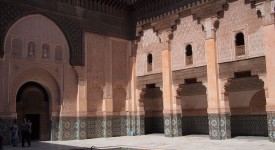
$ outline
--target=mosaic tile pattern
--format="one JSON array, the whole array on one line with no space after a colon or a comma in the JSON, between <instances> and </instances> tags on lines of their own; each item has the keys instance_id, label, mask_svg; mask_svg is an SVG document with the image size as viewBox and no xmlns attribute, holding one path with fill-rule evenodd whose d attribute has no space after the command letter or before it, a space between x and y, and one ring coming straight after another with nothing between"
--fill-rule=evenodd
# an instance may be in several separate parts
<instances>
[{"instance_id":1,"label":"mosaic tile pattern","mask_svg":"<svg viewBox=\"0 0 275 150\"><path fill-rule=\"evenodd\" d=\"M104 116L103 119L102 123L103 133L103 137L112 137L112 116Z\"/></svg>"},{"instance_id":2,"label":"mosaic tile pattern","mask_svg":"<svg viewBox=\"0 0 275 150\"><path fill-rule=\"evenodd\" d=\"M2 118L2 123L3 123L5 127L4 129L4 133L2 133L6 136L3 136L3 145L10 144L11 140L10 142L11 136L11 134L10 129L13 123L14 118Z\"/></svg>"},{"instance_id":3,"label":"mosaic tile pattern","mask_svg":"<svg viewBox=\"0 0 275 150\"><path fill-rule=\"evenodd\" d=\"M183 135L196 134L203 134L208 135L209 133L209 127L208 120L208 116L189 116L187 117L182 117L182 133Z\"/></svg>"},{"instance_id":4,"label":"mosaic tile pattern","mask_svg":"<svg viewBox=\"0 0 275 150\"><path fill-rule=\"evenodd\" d=\"M268 133L269 139L271 142L275 142L275 112L268 112L267 115L268 129Z\"/></svg>"},{"instance_id":5,"label":"mosaic tile pattern","mask_svg":"<svg viewBox=\"0 0 275 150\"><path fill-rule=\"evenodd\" d=\"M268 130L267 119L267 115L241 115L237 116L231 116L231 130L232 136L268 136Z\"/></svg>"},{"instance_id":6,"label":"mosaic tile pattern","mask_svg":"<svg viewBox=\"0 0 275 150\"><path fill-rule=\"evenodd\" d=\"M67 117L69 118L65 117L67 118L62 118L61 125L62 123L62 140L73 140L78 139L79 132L78 128L79 130L79 123L77 119L73 117Z\"/></svg>"},{"instance_id":7,"label":"mosaic tile pattern","mask_svg":"<svg viewBox=\"0 0 275 150\"><path fill-rule=\"evenodd\" d=\"M61 134L60 134L62 130L60 129L62 129L62 125L61 125L58 117L52 117L51 124L51 140L53 141L62 140Z\"/></svg>"},{"instance_id":8,"label":"mosaic tile pattern","mask_svg":"<svg viewBox=\"0 0 275 150\"><path fill-rule=\"evenodd\" d=\"M222 140L231 138L231 133L230 118L229 114L210 114L208 115L209 123L209 133L210 139L217 140Z\"/></svg>"},{"instance_id":9,"label":"mosaic tile pattern","mask_svg":"<svg viewBox=\"0 0 275 150\"><path fill-rule=\"evenodd\" d=\"M173 133L173 137L177 137L182 136L182 122L181 115L177 114L178 115L174 115L172 119Z\"/></svg>"},{"instance_id":10,"label":"mosaic tile pattern","mask_svg":"<svg viewBox=\"0 0 275 150\"><path fill-rule=\"evenodd\" d=\"M137 115L136 118L136 135L144 135L145 133L145 128L144 119L144 115Z\"/></svg>"},{"instance_id":11,"label":"mosaic tile pattern","mask_svg":"<svg viewBox=\"0 0 275 150\"><path fill-rule=\"evenodd\" d=\"M87 124L86 120L87 122L87 118L81 117L83 118L79 118L78 123L79 121L79 134L78 139L86 139L87 137Z\"/></svg>"},{"instance_id":12,"label":"mosaic tile pattern","mask_svg":"<svg viewBox=\"0 0 275 150\"><path fill-rule=\"evenodd\" d=\"M173 135L172 119L172 114L164 114L164 133L166 137L172 137Z\"/></svg>"}]
</instances>

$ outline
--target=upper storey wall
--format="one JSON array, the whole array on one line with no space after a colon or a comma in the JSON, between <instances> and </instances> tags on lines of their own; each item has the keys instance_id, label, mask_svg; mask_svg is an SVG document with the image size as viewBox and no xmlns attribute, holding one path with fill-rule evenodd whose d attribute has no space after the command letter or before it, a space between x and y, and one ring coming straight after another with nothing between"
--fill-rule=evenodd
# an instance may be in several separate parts
<instances>
[{"instance_id":1,"label":"upper storey wall","mask_svg":"<svg viewBox=\"0 0 275 150\"><path fill-rule=\"evenodd\" d=\"M181 24L177 25L177 30L173 32L174 37L171 41L171 48L172 66L172 70L178 70L188 68L196 67L206 65L205 55L204 40L204 32L202 29L202 25L198 24L197 20L194 20L192 16L188 16L180 19L180 23ZM186 46L190 44L192 46L193 58L193 64L189 65L186 65L185 61L186 57L185 59Z\"/></svg>"},{"instance_id":2,"label":"upper storey wall","mask_svg":"<svg viewBox=\"0 0 275 150\"><path fill-rule=\"evenodd\" d=\"M172 71L204 66L206 65L205 50L206 31L208 27L205 23L207 18L212 19L216 17L218 24L215 31L216 42L216 46L218 54L218 63L222 63L264 56L263 31L263 18L258 16L255 4L248 3L244 0L239 0L237 1L227 2L220 4L220 9L216 10L216 3L207 4L203 4L197 7L188 9L184 11L171 14L166 14L166 16L161 16L159 19L147 20L138 23L137 32L140 37L140 41L137 42L137 76L143 76L145 75L161 73L161 45L160 38L161 32L170 30L173 36L169 41L171 52L171 63ZM236 35L241 32L244 34L245 49L244 55L242 54L237 56L236 51ZM192 45L192 63L187 63L186 59L189 59L186 53L187 45ZM150 52L153 56L152 65L152 71L148 71L148 62L147 57ZM206 12L211 10L215 10L211 12Z\"/></svg>"},{"instance_id":3,"label":"upper storey wall","mask_svg":"<svg viewBox=\"0 0 275 150\"><path fill-rule=\"evenodd\" d=\"M262 56L264 55L263 34L262 23L262 19L257 16L256 8L251 8L251 3L245 4L245 0L240 0L229 3L228 11L224 11L224 17L220 19L219 29L216 31L217 41L218 59L219 63L255 57ZM240 57L236 57L235 52L235 35L240 32L244 33L245 47L245 55Z\"/></svg>"}]
</instances>

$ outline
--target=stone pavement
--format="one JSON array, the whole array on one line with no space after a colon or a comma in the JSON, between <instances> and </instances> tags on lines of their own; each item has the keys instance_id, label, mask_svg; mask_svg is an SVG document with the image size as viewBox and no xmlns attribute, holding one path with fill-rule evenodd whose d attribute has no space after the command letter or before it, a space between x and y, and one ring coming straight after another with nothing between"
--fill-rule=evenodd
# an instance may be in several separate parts
<instances>
[{"instance_id":1,"label":"stone pavement","mask_svg":"<svg viewBox=\"0 0 275 150\"><path fill-rule=\"evenodd\" d=\"M191 135L179 137L170 138L166 137L162 134L150 134L152 135L134 136L129 136L106 138L99 138L83 140L59 141L48 141L32 142L32 146L23 148L19 147L5 146L3 150L15 150L19 149L32 150L78 150L88 148L95 146L99 148L114 147L126 147L142 149L165 150L275 150L275 143L270 142L267 137L249 137L245 136L237 137L231 139L225 140L210 140L208 135Z\"/></svg>"}]
</instances>

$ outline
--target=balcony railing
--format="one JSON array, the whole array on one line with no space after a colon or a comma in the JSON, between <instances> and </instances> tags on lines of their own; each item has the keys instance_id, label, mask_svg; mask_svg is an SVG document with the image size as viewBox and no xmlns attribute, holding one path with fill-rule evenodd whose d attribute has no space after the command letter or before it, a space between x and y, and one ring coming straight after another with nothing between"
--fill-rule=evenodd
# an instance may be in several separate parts
<instances>
[{"instance_id":1,"label":"balcony railing","mask_svg":"<svg viewBox=\"0 0 275 150\"><path fill-rule=\"evenodd\" d=\"M186 61L186 65L190 65L193 64L193 57L191 56L186 56L185 63Z\"/></svg>"},{"instance_id":2,"label":"balcony railing","mask_svg":"<svg viewBox=\"0 0 275 150\"><path fill-rule=\"evenodd\" d=\"M236 46L235 50L236 56L240 56L245 55L245 46L243 45L241 46Z\"/></svg>"}]
</instances>

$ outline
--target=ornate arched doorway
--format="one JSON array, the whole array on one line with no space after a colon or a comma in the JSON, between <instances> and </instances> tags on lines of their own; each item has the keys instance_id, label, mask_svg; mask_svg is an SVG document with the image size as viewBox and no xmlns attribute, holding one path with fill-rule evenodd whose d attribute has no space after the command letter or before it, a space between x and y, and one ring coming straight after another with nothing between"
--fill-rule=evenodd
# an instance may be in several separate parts
<instances>
[{"instance_id":1,"label":"ornate arched doorway","mask_svg":"<svg viewBox=\"0 0 275 150\"><path fill-rule=\"evenodd\" d=\"M16 100L16 106L18 123L20 124L22 123L24 118L25 118L31 122L32 122L32 128L31 139L34 140L49 140L50 138L50 126L49 115L50 117L49 110L49 97L48 93L43 86L35 82L27 82L21 86L17 93Z\"/></svg>"}]
</instances>

